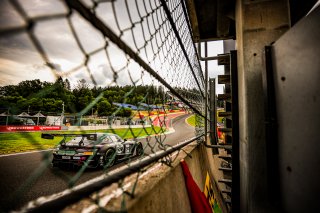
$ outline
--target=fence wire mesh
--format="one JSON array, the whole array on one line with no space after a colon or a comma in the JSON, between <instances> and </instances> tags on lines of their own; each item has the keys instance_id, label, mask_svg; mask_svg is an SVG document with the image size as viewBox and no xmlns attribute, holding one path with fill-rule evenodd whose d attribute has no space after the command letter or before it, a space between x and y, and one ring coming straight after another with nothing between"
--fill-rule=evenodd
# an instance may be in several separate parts
<instances>
[{"instance_id":1,"label":"fence wire mesh","mask_svg":"<svg viewBox=\"0 0 320 213\"><path fill-rule=\"evenodd\" d=\"M67 188L72 188L101 174L106 174L122 165L139 161L160 150L166 150L179 142L203 133L204 80L192 39L183 0L87 0L83 1L71 0L58 1L54 0L2 0L0 10L0 68L1 72L0 107L2 131L8 132L1 134L0 150L2 155L14 152L54 149L50 151L37 152L35 157L30 154L0 157L0 163L2 176L1 186L2 190L1 205L4 211L18 208L34 197L52 194ZM128 191L119 178L117 188L134 196L135 185ZM197 115L188 121L197 128L185 127L184 119L193 114ZM168 165L172 163L172 156L168 155L161 161ZM60 165L66 162L71 163L76 168L71 170ZM15 186L8 180L19 175ZM88 171L88 167L101 167L102 169ZM121 210L125 212L126 206L124 201L121 205ZM32 130L40 130L48 135L42 135ZM102 208L100 200L97 194L97 205ZM136 175L137 181L141 172ZM110 145L113 140L116 145Z\"/></svg>"}]
</instances>

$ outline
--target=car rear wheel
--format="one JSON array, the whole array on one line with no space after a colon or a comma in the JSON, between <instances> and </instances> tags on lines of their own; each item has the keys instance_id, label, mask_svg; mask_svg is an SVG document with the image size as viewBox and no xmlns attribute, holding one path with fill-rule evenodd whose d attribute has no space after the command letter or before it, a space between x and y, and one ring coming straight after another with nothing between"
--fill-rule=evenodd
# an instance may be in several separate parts
<instances>
[{"instance_id":1,"label":"car rear wheel","mask_svg":"<svg viewBox=\"0 0 320 213\"><path fill-rule=\"evenodd\" d=\"M116 154L114 149L108 149L105 154L105 167L109 167L113 166L116 160Z\"/></svg>"},{"instance_id":2,"label":"car rear wheel","mask_svg":"<svg viewBox=\"0 0 320 213\"><path fill-rule=\"evenodd\" d=\"M143 152L143 147L141 143L138 143L136 149L136 154L137 156L141 156L142 155L144 151Z\"/></svg>"},{"instance_id":3,"label":"car rear wheel","mask_svg":"<svg viewBox=\"0 0 320 213\"><path fill-rule=\"evenodd\" d=\"M52 168L54 168L59 167L59 163L58 163L54 161L52 161L51 166L52 164Z\"/></svg>"}]
</instances>

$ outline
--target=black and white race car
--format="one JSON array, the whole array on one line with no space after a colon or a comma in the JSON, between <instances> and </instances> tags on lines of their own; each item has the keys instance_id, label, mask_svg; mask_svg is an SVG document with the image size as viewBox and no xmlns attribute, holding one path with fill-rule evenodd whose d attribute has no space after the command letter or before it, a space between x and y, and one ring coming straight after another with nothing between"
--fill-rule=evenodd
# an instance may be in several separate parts
<instances>
[{"instance_id":1,"label":"black and white race car","mask_svg":"<svg viewBox=\"0 0 320 213\"><path fill-rule=\"evenodd\" d=\"M79 134L48 134L42 133L42 138L47 139L52 139L59 136L63 138L57 147L53 151L52 166L59 166L65 164L69 164L78 166L82 166L84 165L89 168L96 168L100 166L105 168L113 166L117 161L128 159L133 157L142 155L144 152L143 147L141 143L136 141L123 140L120 136L110 133ZM68 138L72 140L67 141Z\"/></svg>"}]
</instances>

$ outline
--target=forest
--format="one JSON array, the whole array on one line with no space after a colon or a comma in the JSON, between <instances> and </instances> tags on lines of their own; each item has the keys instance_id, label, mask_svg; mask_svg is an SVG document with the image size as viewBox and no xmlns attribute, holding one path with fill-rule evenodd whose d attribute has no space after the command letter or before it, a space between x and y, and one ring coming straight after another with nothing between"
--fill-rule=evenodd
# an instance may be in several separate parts
<instances>
[{"instance_id":1,"label":"forest","mask_svg":"<svg viewBox=\"0 0 320 213\"><path fill-rule=\"evenodd\" d=\"M39 112L46 115L55 115L63 113L81 113L83 115L89 115L94 114L100 116L107 116L112 115L115 111L117 116L128 117L131 113L131 109L126 109L116 110L119 108L112 103L125 103L134 105L138 105L139 102L150 104L163 104L165 95L162 87L157 87L152 85L144 86L139 85L133 86L129 85L125 86L92 87L83 80L79 80L72 90L68 79L63 80L60 76L54 83L39 80L39 79L23 81L16 85L9 85L0 87L0 113L4 112L8 112L11 114L18 114L22 112L28 112L32 114Z\"/></svg>"}]
</instances>

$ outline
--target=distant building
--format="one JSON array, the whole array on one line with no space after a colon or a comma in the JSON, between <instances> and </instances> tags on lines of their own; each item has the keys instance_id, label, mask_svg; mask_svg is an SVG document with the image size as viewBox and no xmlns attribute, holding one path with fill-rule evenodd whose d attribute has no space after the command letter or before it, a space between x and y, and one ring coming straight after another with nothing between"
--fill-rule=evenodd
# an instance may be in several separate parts
<instances>
[{"instance_id":1,"label":"distant building","mask_svg":"<svg viewBox=\"0 0 320 213\"><path fill-rule=\"evenodd\" d=\"M64 116L47 116L46 118L45 125L54 126L62 126L63 124Z\"/></svg>"}]
</instances>

